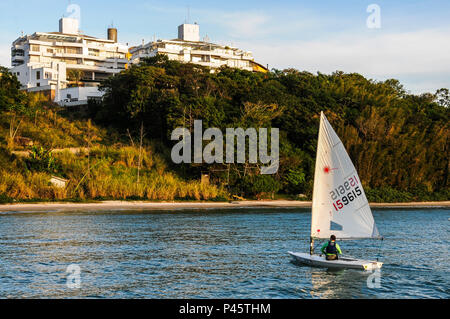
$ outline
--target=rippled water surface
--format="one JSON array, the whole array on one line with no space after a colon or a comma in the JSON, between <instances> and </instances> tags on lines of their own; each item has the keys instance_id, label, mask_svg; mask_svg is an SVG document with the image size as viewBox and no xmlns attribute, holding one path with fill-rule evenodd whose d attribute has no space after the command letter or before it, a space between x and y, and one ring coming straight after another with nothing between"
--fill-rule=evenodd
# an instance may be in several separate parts
<instances>
[{"instance_id":1,"label":"rippled water surface","mask_svg":"<svg viewBox=\"0 0 450 319\"><path fill-rule=\"evenodd\" d=\"M365 258L378 258L386 264L382 268L379 288L368 288L367 281L370 274L354 270L329 271L325 269L305 267L293 263L286 252L290 250L307 252L309 244L310 211L298 209L235 209L229 210L176 211L168 212L82 212L10 213L0 214L0 297L65 298L69 297L112 298L450 298L449 243L450 210L438 209L408 210L374 210L374 216L380 231L385 237L384 241L361 240L340 242L344 254ZM67 288L67 267L71 264L78 264L81 270L81 288Z\"/></svg>"}]
</instances>

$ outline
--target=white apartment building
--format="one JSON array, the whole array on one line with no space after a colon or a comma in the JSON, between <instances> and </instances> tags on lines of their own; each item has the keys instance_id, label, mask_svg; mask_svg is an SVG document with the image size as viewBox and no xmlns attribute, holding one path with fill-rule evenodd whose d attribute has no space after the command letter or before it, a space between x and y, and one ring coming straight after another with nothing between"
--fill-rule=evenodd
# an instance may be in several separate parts
<instances>
[{"instance_id":1,"label":"white apartment building","mask_svg":"<svg viewBox=\"0 0 450 319\"><path fill-rule=\"evenodd\" d=\"M78 20L70 18L62 18L59 22L59 32L37 32L31 35L21 36L12 43L11 53L12 73L16 75L23 88L29 91L49 91L55 102L65 101L64 105L70 105L70 102L82 103L81 98L90 98L84 93L93 94L93 98L99 96L100 92L96 89L102 80L125 69L129 61L128 46L117 43L117 29L108 28L108 39L102 39L80 34ZM80 87L74 92L64 92L72 86Z\"/></svg>"},{"instance_id":2,"label":"white apartment building","mask_svg":"<svg viewBox=\"0 0 450 319\"><path fill-rule=\"evenodd\" d=\"M156 56L158 54L164 54L171 60L202 65L210 68L213 70L225 66L251 71L263 72L267 72L267 68L255 62L251 51L244 51L234 47L225 46L203 41L200 41L199 24L183 24L178 27L178 38L171 40L158 40L130 48L131 57L132 63L139 63L143 58Z\"/></svg>"}]
</instances>

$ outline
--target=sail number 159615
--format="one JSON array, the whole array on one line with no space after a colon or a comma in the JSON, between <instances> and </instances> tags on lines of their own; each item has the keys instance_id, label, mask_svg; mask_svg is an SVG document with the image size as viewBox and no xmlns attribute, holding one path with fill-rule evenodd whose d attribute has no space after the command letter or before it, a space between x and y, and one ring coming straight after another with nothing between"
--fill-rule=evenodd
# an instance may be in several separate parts
<instances>
[{"instance_id":1,"label":"sail number 159615","mask_svg":"<svg viewBox=\"0 0 450 319\"><path fill-rule=\"evenodd\" d=\"M362 192L358 185L359 183L357 178L355 176L348 178L348 180L341 185L337 187L332 191L330 193L331 198L333 201L333 205L337 212L342 209L347 205L358 197L362 195Z\"/></svg>"}]
</instances>

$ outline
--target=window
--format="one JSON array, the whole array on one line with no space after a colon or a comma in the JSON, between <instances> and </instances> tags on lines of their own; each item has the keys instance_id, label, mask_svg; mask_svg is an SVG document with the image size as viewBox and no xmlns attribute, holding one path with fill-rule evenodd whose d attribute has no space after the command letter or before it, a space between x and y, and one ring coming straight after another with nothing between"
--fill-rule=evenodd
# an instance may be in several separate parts
<instances>
[{"instance_id":1,"label":"window","mask_svg":"<svg viewBox=\"0 0 450 319\"><path fill-rule=\"evenodd\" d=\"M36 80L40 80L41 76L40 71L37 71L36 74Z\"/></svg>"},{"instance_id":2,"label":"window","mask_svg":"<svg viewBox=\"0 0 450 319\"><path fill-rule=\"evenodd\" d=\"M20 49L12 49L12 56L24 56L24 50Z\"/></svg>"},{"instance_id":3,"label":"window","mask_svg":"<svg viewBox=\"0 0 450 319\"><path fill-rule=\"evenodd\" d=\"M109 59L117 58L120 59L126 59L125 54L111 52L107 52L106 58L107 57Z\"/></svg>"},{"instance_id":4,"label":"window","mask_svg":"<svg viewBox=\"0 0 450 319\"><path fill-rule=\"evenodd\" d=\"M77 64L77 59L75 58L65 58L60 61L65 62L68 64Z\"/></svg>"},{"instance_id":5,"label":"window","mask_svg":"<svg viewBox=\"0 0 450 319\"><path fill-rule=\"evenodd\" d=\"M89 48L88 51L88 55L93 56L99 56L99 52L101 52L97 49L95 49Z\"/></svg>"},{"instance_id":6,"label":"window","mask_svg":"<svg viewBox=\"0 0 450 319\"><path fill-rule=\"evenodd\" d=\"M52 53L55 51L53 49L49 48L47 48L47 53Z\"/></svg>"},{"instance_id":7,"label":"window","mask_svg":"<svg viewBox=\"0 0 450 319\"><path fill-rule=\"evenodd\" d=\"M40 83L37 83L37 87L40 87Z\"/></svg>"},{"instance_id":8,"label":"window","mask_svg":"<svg viewBox=\"0 0 450 319\"><path fill-rule=\"evenodd\" d=\"M38 45L31 45L31 51L38 52L40 51L40 46Z\"/></svg>"},{"instance_id":9,"label":"window","mask_svg":"<svg viewBox=\"0 0 450 319\"><path fill-rule=\"evenodd\" d=\"M68 48L70 47L66 48L66 53L69 54L81 54L81 52L79 48Z\"/></svg>"}]
</instances>

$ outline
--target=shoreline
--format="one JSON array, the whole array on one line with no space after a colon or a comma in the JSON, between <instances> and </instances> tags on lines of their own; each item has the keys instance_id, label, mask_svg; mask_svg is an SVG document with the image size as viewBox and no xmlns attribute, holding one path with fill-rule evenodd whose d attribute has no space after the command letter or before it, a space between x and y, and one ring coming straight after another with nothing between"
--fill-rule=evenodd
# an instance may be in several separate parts
<instances>
[{"instance_id":1,"label":"shoreline","mask_svg":"<svg viewBox=\"0 0 450 319\"><path fill-rule=\"evenodd\" d=\"M215 202L155 202L133 201L104 201L96 203L77 203L65 202L43 203L28 203L6 204L0 205L0 212L47 212L70 211L110 211L133 210L179 210L202 209L215 209L252 208L311 208L312 201L274 200L251 200L247 201ZM370 203L371 208L450 208L450 201L416 202L394 203Z\"/></svg>"}]
</instances>

